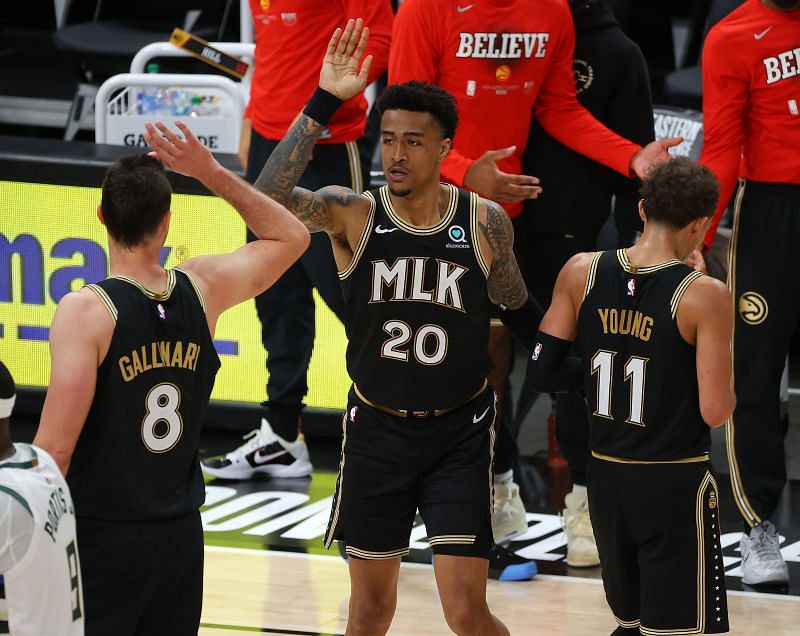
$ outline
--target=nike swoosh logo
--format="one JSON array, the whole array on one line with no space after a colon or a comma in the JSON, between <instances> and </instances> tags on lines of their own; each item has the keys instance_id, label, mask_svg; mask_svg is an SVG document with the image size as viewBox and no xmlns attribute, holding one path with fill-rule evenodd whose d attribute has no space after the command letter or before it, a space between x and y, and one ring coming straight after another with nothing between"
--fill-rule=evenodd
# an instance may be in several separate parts
<instances>
[{"instance_id":1,"label":"nike swoosh logo","mask_svg":"<svg viewBox=\"0 0 800 636\"><path fill-rule=\"evenodd\" d=\"M772 28L772 26L770 26L760 33L758 33L754 34L754 38L755 40L759 40L763 38Z\"/></svg>"},{"instance_id":2,"label":"nike swoosh logo","mask_svg":"<svg viewBox=\"0 0 800 636\"><path fill-rule=\"evenodd\" d=\"M254 455L253 460L255 464L262 464L266 463L271 460L286 454L289 452L287 450L283 450L278 452L266 455L264 455L260 452L256 452Z\"/></svg>"},{"instance_id":3,"label":"nike swoosh logo","mask_svg":"<svg viewBox=\"0 0 800 636\"><path fill-rule=\"evenodd\" d=\"M490 410L491 406L490 406L486 408L486 409L480 416L474 415L473 418L473 423L478 423L488 412Z\"/></svg>"},{"instance_id":4,"label":"nike swoosh logo","mask_svg":"<svg viewBox=\"0 0 800 636\"><path fill-rule=\"evenodd\" d=\"M375 227L375 232L379 234L383 234L393 232L397 230L399 228L383 228L379 225Z\"/></svg>"},{"instance_id":5,"label":"nike swoosh logo","mask_svg":"<svg viewBox=\"0 0 800 636\"><path fill-rule=\"evenodd\" d=\"M474 7L474 3L469 5L463 6L457 6L456 9L458 13L463 13L469 10Z\"/></svg>"}]
</instances>

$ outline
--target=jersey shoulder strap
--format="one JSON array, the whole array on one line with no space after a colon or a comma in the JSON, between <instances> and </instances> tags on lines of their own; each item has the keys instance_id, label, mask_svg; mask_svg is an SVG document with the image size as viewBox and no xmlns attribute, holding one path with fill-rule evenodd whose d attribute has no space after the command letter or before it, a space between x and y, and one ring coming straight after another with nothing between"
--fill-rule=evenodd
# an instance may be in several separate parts
<instances>
[{"instance_id":1,"label":"jersey shoulder strap","mask_svg":"<svg viewBox=\"0 0 800 636\"><path fill-rule=\"evenodd\" d=\"M676 317L678 307L682 298L686 291L692 283L702 277L704 273L691 269L693 270L687 272L684 270L678 272L678 281L673 294L670 300L670 311L673 321ZM685 269L690 269L688 265Z\"/></svg>"}]
</instances>

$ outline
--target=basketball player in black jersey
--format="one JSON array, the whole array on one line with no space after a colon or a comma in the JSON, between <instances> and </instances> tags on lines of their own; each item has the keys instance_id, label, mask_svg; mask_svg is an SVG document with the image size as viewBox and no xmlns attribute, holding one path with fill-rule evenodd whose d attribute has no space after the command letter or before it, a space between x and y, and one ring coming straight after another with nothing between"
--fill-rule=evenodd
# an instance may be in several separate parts
<instances>
[{"instance_id":1,"label":"basketball player in black jersey","mask_svg":"<svg viewBox=\"0 0 800 636\"><path fill-rule=\"evenodd\" d=\"M458 120L453 97L437 87L415 82L389 87L380 100L382 161L389 186L361 195L336 185L313 192L295 186L309 159L314 144L342 101L363 90L371 58L358 70L368 35L360 20L333 34L320 74L320 87L270 158L254 185L289 208L311 230L329 234L347 303L345 325L348 335L347 364L353 383L345 416L341 467L325 544L342 539L350 556L351 596L347 634L385 634L394 615L400 558L408 552L409 536L417 508L426 524L440 597L448 625L458 634L508 635L508 630L488 610L485 595L491 537L491 504L494 395L486 380L488 366L487 345L490 303L502 304L501 316L518 336L532 344L540 315L529 298L512 252L513 232L509 217L497 204L440 182L438 166L448 153Z\"/></svg>"},{"instance_id":2,"label":"basketball player in black jersey","mask_svg":"<svg viewBox=\"0 0 800 636\"><path fill-rule=\"evenodd\" d=\"M74 498L82 560L87 635L196 635L202 602L203 540L199 509L204 500L204 484L197 456L198 438L219 363L212 339L221 312L266 290L300 255L310 242L307 230L286 209L223 168L182 123L183 140L159 123L160 132L148 124L145 136L155 156L125 157L107 169L98 216L107 229L111 277L66 295L59 303L50 332L51 378L35 443L50 452L66 475ZM159 159L176 171L196 178L237 210L259 239L230 254L194 257L174 269L162 269L158 255L169 231L171 190Z\"/></svg>"},{"instance_id":3,"label":"basketball player in black jersey","mask_svg":"<svg viewBox=\"0 0 800 636\"><path fill-rule=\"evenodd\" d=\"M672 634L720 633L728 631L724 568L721 555L717 486L709 460L710 428L722 425L734 409L730 351L732 324L732 298L724 285L682 263L702 241L719 196L719 186L710 170L683 158L655 166L643 182L640 214L645 223L642 238L631 249L575 255L561 270L552 301L537 338L532 368L539 389L552 390L551 374L560 368L573 339L582 355L582 376L591 418L590 447L593 455L588 474L589 507L601 561L607 600L620 627L613 633Z\"/></svg>"}]
</instances>

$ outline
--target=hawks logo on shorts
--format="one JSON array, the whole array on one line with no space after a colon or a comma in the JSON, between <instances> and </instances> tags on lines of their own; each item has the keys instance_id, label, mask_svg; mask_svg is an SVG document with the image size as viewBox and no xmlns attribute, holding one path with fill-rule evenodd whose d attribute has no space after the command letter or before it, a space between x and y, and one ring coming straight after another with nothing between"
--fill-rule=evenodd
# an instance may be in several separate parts
<instances>
[{"instance_id":1,"label":"hawks logo on shorts","mask_svg":"<svg viewBox=\"0 0 800 636\"><path fill-rule=\"evenodd\" d=\"M749 291L742 294L738 305L739 313L743 321L750 325L757 325L762 323L767 317L769 308L766 300L760 293Z\"/></svg>"}]
</instances>

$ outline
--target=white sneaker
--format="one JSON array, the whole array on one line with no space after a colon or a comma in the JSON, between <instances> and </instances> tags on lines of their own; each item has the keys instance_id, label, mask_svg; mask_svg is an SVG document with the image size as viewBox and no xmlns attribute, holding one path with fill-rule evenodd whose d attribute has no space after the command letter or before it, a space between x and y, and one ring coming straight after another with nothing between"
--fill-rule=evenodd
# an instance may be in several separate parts
<instances>
[{"instance_id":1,"label":"white sneaker","mask_svg":"<svg viewBox=\"0 0 800 636\"><path fill-rule=\"evenodd\" d=\"M201 468L204 473L219 478L239 480L249 479L257 473L262 473L277 477L287 478L308 476L312 471L313 467L309 460L308 450L302 434L293 442L288 442L273 432L266 418L262 418L260 428L245 435L246 443L226 455L201 461Z\"/></svg>"},{"instance_id":2,"label":"white sneaker","mask_svg":"<svg viewBox=\"0 0 800 636\"><path fill-rule=\"evenodd\" d=\"M492 521L492 527L495 544L501 544L507 542L525 533L528 527L525 508L520 496L518 486L515 482L501 483L495 482Z\"/></svg>"},{"instance_id":3,"label":"white sneaker","mask_svg":"<svg viewBox=\"0 0 800 636\"><path fill-rule=\"evenodd\" d=\"M743 533L740 542L742 558L742 583L749 585L789 583L789 578L787 565L780 551L780 539L777 530L772 522L765 520L751 528L749 535Z\"/></svg>"},{"instance_id":4,"label":"white sneaker","mask_svg":"<svg viewBox=\"0 0 800 636\"><path fill-rule=\"evenodd\" d=\"M567 538L567 552L566 563L572 567L592 567L600 565L600 561L592 526L588 506L588 495L586 491L568 493L565 498L565 508L562 513L562 521Z\"/></svg>"}]
</instances>

